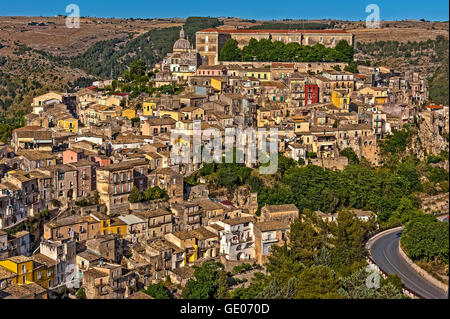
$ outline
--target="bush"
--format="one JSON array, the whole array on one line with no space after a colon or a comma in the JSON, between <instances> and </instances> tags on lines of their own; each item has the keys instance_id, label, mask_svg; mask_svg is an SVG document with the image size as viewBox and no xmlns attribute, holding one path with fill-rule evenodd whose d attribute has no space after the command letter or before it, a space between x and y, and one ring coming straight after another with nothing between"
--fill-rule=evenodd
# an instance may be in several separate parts
<instances>
[{"instance_id":1,"label":"bush","mask_svg":"<svg viewBox=\"0 0 450 319\"><path fill-rule=\"evenodd\" d=\"M413 261L438 261L448 265L449 261L449 224L439 221L432 215L419 214L412 218L411 221L406 224L405 229L402 234L401 243L406 252Z\"/></svg>"}]
</instances>

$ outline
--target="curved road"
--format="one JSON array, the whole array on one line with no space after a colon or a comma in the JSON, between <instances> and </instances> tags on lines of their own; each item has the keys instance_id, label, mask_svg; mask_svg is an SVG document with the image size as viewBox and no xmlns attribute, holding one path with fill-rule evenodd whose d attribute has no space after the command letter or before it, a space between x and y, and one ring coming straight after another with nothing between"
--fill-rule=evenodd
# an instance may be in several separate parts
<instances>
[{"instance_id":1,"label":"curved road","mask_svg":"<svg viewBox=\"0 0 450 319\"><path fill-rule=\"evenodd\" d=\"M402 231L398 230L399 231L392 232L380 237L374 241L370 248L370 252L373 259L379 267L389 274L398 274L401 278L404 285L408 288L416 292L427 299L447 299L448 297L446 292L438 288L418 274L400 255L398 250L400 238Z\"/></svg>"}]
</instances>

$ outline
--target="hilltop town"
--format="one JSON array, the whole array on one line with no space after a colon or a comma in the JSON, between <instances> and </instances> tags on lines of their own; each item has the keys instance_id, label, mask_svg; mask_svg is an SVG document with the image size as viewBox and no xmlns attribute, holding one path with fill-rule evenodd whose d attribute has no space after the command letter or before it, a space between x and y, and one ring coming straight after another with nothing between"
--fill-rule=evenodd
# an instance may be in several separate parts
<instances>
[{"instance_id":1,"label":"hilltop town","mask_svg":"<svg viewBox=\"0 0 450 319\"><path fill-rule=\"evenodd\" d=\"M153 67L137 59L120 76L96 81L71 93L54 91L35 96L19 127L12 130L10 139L0 147L0 298L57 298L62 297L96 299L153 299L165 293L174 298L195 298L200 292L197 270L209 264L220 281L213 297L248 298L267 295L251 295L247 289L260 274L275 276L273 254L282 254L282 247L303 241L292 235L301 232L321 238L321 245L298 248L303 263L298 272L316 265L349 276L354 271L343 267L365 262L363 242L382 228L403 224L412 212L420 211L432 216L448 210L449 107L431 102L428 77L414 70L397 70L391 67L362 65L355 62L355 35L349 30L339 29L307 30L206 28L195 33L195 44L188 39L182 27L171 51ZM227 128L277 130L278 172L264 177L257 172L262 163L179 163L173 156L174 146L195 149L194 122L200 123L201 131L214 130L224 136ZM351 237L344 248L341 227L357 227L364 235ZM330 283L331 297L347 297L352 295L344 283L339 289ZM446 269L434 268L437 274L448 281L448 252ZM399 291L394 287L388 297L402 296L401 283ZM322 292L302 296L299 289L297 298L319 297ZM172 132L181 130L186 135L174 140ZM345 250L352 253L338 261L329 256L343 256ZM412 201L413 195L421 197L421 201Z\"/></svg>"}]
</instances>

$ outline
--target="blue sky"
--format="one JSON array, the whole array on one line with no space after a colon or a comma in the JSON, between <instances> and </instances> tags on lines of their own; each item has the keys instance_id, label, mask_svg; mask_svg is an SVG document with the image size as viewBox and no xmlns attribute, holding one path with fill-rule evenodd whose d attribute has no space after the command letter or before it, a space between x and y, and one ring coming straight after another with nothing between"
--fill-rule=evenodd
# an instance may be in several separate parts
<instances>
[{"instance_id":1,"label":"blue sky","mask_svg":"<svg viewBox=\"0 0 450 319\"><path fill-rule=\"evenodd\" d=\"M286 0L282 1L266 0L255 1L251 0L125 0L38 0L16 0L3 3L0 8L0 15L5 16L52 16L65 13L66 6L71 3L79 5L82 16L129 18L151 18L200 16L225 17L234 16L251 19L319 19L323 18L353 20L366 20L367 14L364 10L368 4L374 3L380 7L382 20L424 19L435 21L449 21L449 0L434 0L430 1L416 0L319 0Z\"/></svg>"}]
</instances>

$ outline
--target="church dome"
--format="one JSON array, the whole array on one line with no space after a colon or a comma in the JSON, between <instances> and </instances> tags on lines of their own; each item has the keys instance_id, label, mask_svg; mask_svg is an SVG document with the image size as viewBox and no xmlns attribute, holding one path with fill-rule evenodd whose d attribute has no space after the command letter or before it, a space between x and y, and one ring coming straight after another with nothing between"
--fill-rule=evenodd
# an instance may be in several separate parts
<instances>
[{"instance_id":1,"label":"church dome","mask_svg":"<svg viewBox=\"0 0 450 319\"><path fill-rule=\"evenodd\" d=\"M188 51L191 47L190 43L186 38L185 40L185 35L183 27L182 26L180 33L180 39L176 41L173 47L173 51Z\"/></svg>"},{"instance_id":2,"label":"church dome","mask_svg":"<svg viewBox=\"0 0 450 319\"><path fill-rule=\"evenodd\" d=\"M173 48L174 52L176 50L189 50L190 48L190 42L187 40L182 38L178 40L177 40L174 45Z\"/></svg>"}]
</instances>

